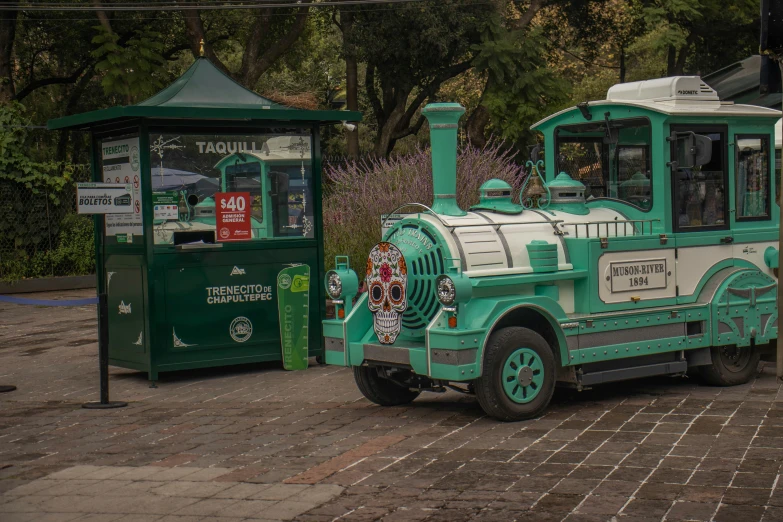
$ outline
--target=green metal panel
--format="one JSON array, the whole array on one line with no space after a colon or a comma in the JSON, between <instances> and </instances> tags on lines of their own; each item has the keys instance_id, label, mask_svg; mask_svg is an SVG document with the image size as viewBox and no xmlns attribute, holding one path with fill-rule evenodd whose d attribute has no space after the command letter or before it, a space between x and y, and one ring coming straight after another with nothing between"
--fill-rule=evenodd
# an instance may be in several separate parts
<instances>
[{"instance_id":1,"label":"green metal panel","mask_svg":"<svg viewBox=\"0 0 783 522\"><path fill-rule=\"evenodd\" d=\"M318 256L316 248L267 248L262 256L254 249L155 254L155 280L161 282L152 289L152 299L162 307L161 312L151 319L158 338L155 348L155 366L162 370L179 369L187 367L223 365L249 361L282 360L277 301L277 275L284 268L296 262L318 267ZM323 351L320 326L321 313L314 313L309 316L309 338L310 356L321 355ZM312 285L310 291L309 308L318 311L323 295L319 285ZM242 333L240 326L247 324L253 328L250 334Z\"/></svg>"},{"instance_id":2,"label":"green metal panel","mask_svg":"<svg viewBox=\"0 0 783 522\"><path fill-rule=\"evenodd\" d=\"M749 346L752 341L760 345L777 338L777 282L768 276L756 270L747 270L730 276L721 286L712 305L712 316L713 330L711 342L715 345L726 345Z\"/></svg>"},{"instance_id":3,"label":"green metal panel","mask_svg":"<svg viewBox=\"0 0 783 522\"><path fill-rule=\"evenodd\" d=\"M106 274L109 317L109 354L112 364L121 365L123 361L144 365L147 359L148 341L146 333L146 312L144 290L145 282L142 256L113 255L107 257L105 266Z\"/></svg>"}]
</instances>

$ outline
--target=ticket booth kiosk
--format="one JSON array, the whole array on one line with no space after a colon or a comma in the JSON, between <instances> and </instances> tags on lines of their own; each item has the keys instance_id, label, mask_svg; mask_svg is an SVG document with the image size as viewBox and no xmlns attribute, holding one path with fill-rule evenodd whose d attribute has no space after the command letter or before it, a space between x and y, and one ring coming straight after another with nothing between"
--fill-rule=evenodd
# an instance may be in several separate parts
<instances>
[{"instance_id":1,"label":"ticket booth kiosk","mask_svg":"<svg viewBox=\"0 0 783 522\"><path fill-rule=\"evenodd\" d=\"M319 127L324 124L361 120L358 112L301 110L274 103L235 83L205 58L198 58L183 76L151 98L134 106L122 106L50 120L48 128L90 131L92 147L91 165L93 182L133 184L133 199L127 214L96 216L96 237L98 292L108 294L109 360L112 365L148 372L151 381L157 380L159 372L281 359L281 334L278 305L278 275L287 267L307 264L311 281L320 282L324 277ZM294 313L304 313L310 356L323 357L320 322L325 312L325 297L320 284L309 284L309 296Z\"/></svg>"}]
</instances>

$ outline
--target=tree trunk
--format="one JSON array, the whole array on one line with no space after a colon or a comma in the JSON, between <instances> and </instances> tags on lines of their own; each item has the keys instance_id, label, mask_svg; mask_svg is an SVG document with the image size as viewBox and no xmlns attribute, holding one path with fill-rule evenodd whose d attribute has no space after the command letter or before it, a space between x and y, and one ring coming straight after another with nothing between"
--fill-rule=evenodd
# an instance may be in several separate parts
<instances>
[{"instance_id":1,"label":"tree trunk","mask_svg":"<svg viewBox=\"0 0 783 522\"><path fill-rule=\"evenodd\" d=\"M676 50L674 46L670 45L667 52L667 76L674 76L675 67L676 63Z\"/></svg>"},{"instance_id":2,"label":"tree trunk","mask_svg":"<svg viewBox=\"0 0 783 522\"><path fill-rule=\"evenodd\" d=\"M66 106L62 116L66 116L74 114L77 108L78 103L95 74L95 70L94 66L90 66L83 74L69 94ZM65 161L67 154L67 146L71 137L71 131L61 129L55 156L57 161ZM75 155L71 160L74 162Z\"/></svg>"},{"instance_id":3,"label":"tree trunk","mask_svg":"<svg viewBox=\"0 0 783 522\"><path fill-rule=\"evenodd\" d=\"M397 104L394 109L389 115L383 123L379 122L379 127L375 142L374 153L378 157L385 157L389 155L393 149L397 139L395 138L396 130L405 112L405 105Z\"/></svg>"},{"instance_id":4,"label":"tree trunk","mask_svg":"<svg viewBox=\"0 0 783 522\"><path fill-rule=\"evenodd\" d=\"M280 14L273 11L268 12L263 18L268 21L261 28L257 25L246 42L241 68L235 77L239 82L251 89L257 84L262 74L272 66L298 39L306 28L309 15L309 0L302 2L303 6L294 11L296 17L290 29L276 41L267 47L261 53L261 44L266 32L264 28L276 22L274 15Z\"/></svg>"},{"instance_id":5,"label":"tree trunk","mask_svg":"<svg viewBox=\"0 0 783 522\"><path fill-rule=\"evenodd\" d=\"M684 70L688 56L690 55L691 50L693 46L696 42L697 38L695 34L692 33L687 37L685 45L681 48L679 50L672 75L678 76L684 74Z\"/></svg>"},{"instance_id":6,"label":"tree trunk","mask_svg":"<svg viewBox=\"0 0 783 522\"><path fill-rule=\"evenodd\" d=\"M18 14L18 11L4 11L0 10L0 103L7 103L14 99L15 95L15 88L13 76L13 47Z\"/></svg>"},{"instance_id":7,"label":"tree trunk","mask_svg":"<svg viewBox=\"0 0 783 522\"><path fill-rule=\"evenodd\" d=\"M341 22L343 34L343 47L345 56L346 68L346 99L347 109L351 111L358 111L358 66L356 56L355 48L351 41L353 24L353 13L347 10L341 11ZM359 155L359 140L358 127L352 131L346 129L347 149L348 156L352 158L357 159Z\"/></svg>"},{"instance_id":8,"label":"tree trunk","mask_svg":"<svg viewBox=\"0 0 783 522\"><path fill-rule=\"evenodd\" d=\"M620 53L620 75L619 79L620 83L625 83L626 79L626 63L625 48L621 46Z\"/></svg>"},{"instance_id":9,"label":"tree trunk","mask_svg":"<svg viewBox=\"0 0 783 522\"><path fill-rule=\"evenodd\" d=\"M466 123L466 131L468 140L473 147L482 148L486 145L487 141L485 134L485 130L490 120L490 114L488 109L483 104L483 100L485 95L492 87L494 83L489 76L487 80L478 105L474 111L470 115Z\"/></svg>"},{"instance_id":10,"label":"tree trunk","mask_svg":"<svg viewBox=\"0 0 783 522\"><path fill-rule=\"evenodd\" d=\"M223 63L215 54L210 44L207 40L199 10L183 10L182 15L185 21L186 37L192 52L195 57L199 57L202 41L204 48L204 56L210 60L213 64L225 73L230 75L230 73ZM184 0L177 0L181 2Z\"/></svg>"},{"instance_id":11,"label":"tree trunk","mask_svg":"<svg viewBox=\"0 0 783 522\"><path fill-rule=\"evenodd\" d=\"M112 33L112 28L108 17L106 12L102 9L96 11L96 15L100 23L106 31ZM92 2L94 6L98 8L102 8L101 0L93 0Z\"/></svg>"}]
</instances>

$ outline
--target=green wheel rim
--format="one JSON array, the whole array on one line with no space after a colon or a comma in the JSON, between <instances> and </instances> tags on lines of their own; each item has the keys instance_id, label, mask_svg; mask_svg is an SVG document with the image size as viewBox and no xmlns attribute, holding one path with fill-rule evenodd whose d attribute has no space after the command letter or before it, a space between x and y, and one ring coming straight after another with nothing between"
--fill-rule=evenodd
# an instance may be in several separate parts
<instances>
[{"instance_id":1,"label":"green wheel rim","mask_svg":"<svg viewBox=\"0 0 783 522\"><path fill-rule=\"evenodd\" d=\"M535 399L543 387L545 377L543 362L536 352L528 348L519 348L507 358L503 367L502 376L503 388L508 398L517 403L527 403Z\"/></svg>"}]
</instances>

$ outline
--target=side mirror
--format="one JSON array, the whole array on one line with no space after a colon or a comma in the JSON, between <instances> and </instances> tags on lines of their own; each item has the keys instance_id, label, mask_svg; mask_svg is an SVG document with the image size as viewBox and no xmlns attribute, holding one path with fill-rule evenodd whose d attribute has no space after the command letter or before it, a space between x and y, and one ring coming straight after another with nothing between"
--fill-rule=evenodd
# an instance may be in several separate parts
<instances>
[{"instance_id":1,"label":"side mirror","mask_svg":"<svg viewBox=\"0 0 783 522\"><path fill-rule=\"evenodd\" d=\"M690 132L673 132L667 140L676 142L676 160L668 163L673 169L686 168L692 168L704 165L711 161L712 149L712 140L706 136L700 135Z\"/></svg>"}]
</instances>

